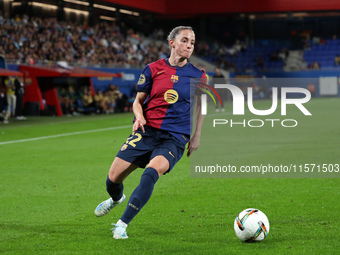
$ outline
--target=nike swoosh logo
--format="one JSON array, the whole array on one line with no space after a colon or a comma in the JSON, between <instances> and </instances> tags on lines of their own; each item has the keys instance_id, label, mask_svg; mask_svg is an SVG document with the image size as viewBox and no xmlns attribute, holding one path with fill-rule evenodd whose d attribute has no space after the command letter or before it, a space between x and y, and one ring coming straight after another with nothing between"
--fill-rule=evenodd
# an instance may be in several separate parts
<instances>
[{"instance_id":1,"label":"nike swoosh logo","mask_svg":"<svg viewBox=\"0 0 340 255\"><path fill-rule=\"evenodd\" d=\"M174 159L175 157L170 150L169 153Z\"/></svg>"}]
</instances>

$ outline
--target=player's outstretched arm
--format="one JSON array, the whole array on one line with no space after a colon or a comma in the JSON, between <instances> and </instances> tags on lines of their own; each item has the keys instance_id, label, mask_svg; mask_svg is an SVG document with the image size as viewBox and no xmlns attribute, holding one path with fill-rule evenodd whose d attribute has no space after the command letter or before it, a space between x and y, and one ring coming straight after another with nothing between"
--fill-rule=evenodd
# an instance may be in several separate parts
<instances>
[{"instance_id":1,"label":"player's outstretched arm","mask_svg":"<svg viewBox=\"0 0 340 255\"><path fill-rule=\"evenodd\" d=\"M135 117L135 121L133 125L133 130L131 131L135 132L140 126L144 134L144 131L145 133L144 126L146 123L146 121L143 114L143 108L142 106L148 94L143 92L137 92L135 100L133 104L133 110Z\"/></svg>"},{"instance_id":2,"label":"player's outstretched arm","mask_svg":"<svg viewBox=\"0 0 340 255\"><path fill-rule=\"evenodd\" d=\"M191 138L188 144L188 148L187 156L189 157L192 153L193 152L197 150L200 144L201 129L203 124L204 119L204 115L201 114L201 110L202 106L201 98L200 96L196 96L195 115L195 128L194 133Z\"/></svg>"}]
</instances>

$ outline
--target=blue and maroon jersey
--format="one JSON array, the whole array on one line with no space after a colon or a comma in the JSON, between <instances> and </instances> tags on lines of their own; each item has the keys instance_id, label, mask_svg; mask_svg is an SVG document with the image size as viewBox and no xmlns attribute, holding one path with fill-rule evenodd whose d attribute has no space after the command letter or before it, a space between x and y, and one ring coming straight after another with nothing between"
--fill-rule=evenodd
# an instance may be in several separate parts
<instances>
[{"instance_id":1,"label":"blue and maroon jersey","mask_svg":"<svg viewBox=\"0 0 340 255\"><path fill-rule=\"evenodd\" d=\"M178 67L170 66L167 59L161 59L146 66L140 76L137 86L137 91L148 93L148 97L143 106L144 112L144 116L146 120L146 125L156 128L168 131L177 138L184 143L189 141L190 135L192 110L195 102L194 96L197 90L197 83L201 82L205 83L206 79L205 73L189 63L182 67Z\"/></svg>"}]
</instances>

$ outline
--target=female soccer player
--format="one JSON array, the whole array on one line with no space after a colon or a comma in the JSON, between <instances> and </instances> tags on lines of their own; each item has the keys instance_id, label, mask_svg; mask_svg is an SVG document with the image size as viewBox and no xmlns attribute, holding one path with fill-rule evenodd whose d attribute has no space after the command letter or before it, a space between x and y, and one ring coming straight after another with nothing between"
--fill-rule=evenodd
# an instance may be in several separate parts
<instances>
[{"instance_id":1,"label":"female soccer player","mask_svg":"<svg viewBox=\"0 0 340 255\"><path fill-rule=\"evenodd\" d=\"M203 82L207 79L205 73L192 65L188 60L194 50L195 36L192 27L180 26L173 29L168 36L168 41L171 52L169 59L162 59L147 65L140 76L137 86L137 94L133 106L135 118L131 134L118 152L111 166L106 183L107 191L111 197L99 204L95 210L95 215L99 217L105 215L118 205L124 202L126 198L123 192L123 181L134 170L139 167L143 168L147 165L139 184L133 192L122 216L114 226L112 235L116 239L128 239L126 228L130 222L148 201L151 196L155 184L161 175L171 171L174 166L182 156L185 150L185 144L188 143L187 157L199 147L199 142L203 120L201 113L201 102L196 89L195 79ZM190 139L191 122L190 117L193 112L193 105L196 100L195 129Z\"/></svg>"}]
</instances>

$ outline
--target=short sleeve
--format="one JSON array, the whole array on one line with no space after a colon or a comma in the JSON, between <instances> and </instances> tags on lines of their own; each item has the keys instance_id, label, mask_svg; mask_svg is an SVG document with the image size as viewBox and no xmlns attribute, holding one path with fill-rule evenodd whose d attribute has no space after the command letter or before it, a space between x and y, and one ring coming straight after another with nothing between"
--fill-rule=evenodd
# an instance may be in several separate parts
<instances>
[{"instance_id":1,"label":"short sleeve","mask_svg":"<svg viewBox=\"0 0 340 255\"><path fill-rule=\"evenodd\" d=\"M143 70L139 78L137 85L136 91L139 92L144 92L149 94L151 90L153 82L152 78L152 74L149 65L147 65Z\"/></svg>"}]
</instances>

